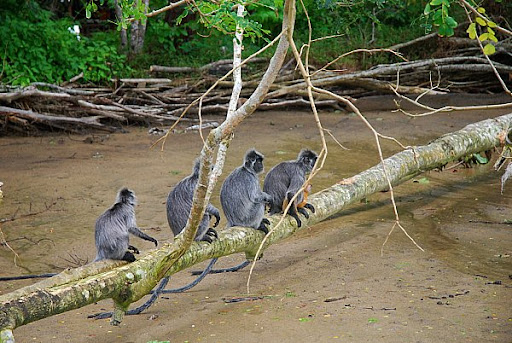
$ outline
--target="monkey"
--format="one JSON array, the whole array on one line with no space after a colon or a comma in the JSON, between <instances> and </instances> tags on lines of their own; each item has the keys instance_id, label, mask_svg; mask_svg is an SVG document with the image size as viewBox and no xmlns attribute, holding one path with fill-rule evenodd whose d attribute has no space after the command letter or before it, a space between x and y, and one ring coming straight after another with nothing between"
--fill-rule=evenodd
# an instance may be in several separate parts
<instances>
[{"instance_id":1,"label":"monkey","mask_svg":"<svg viewBox=\"0 0 512 343\"><path fill-rule=\"evenodd\" d=\"M122 188L117 195L116 201L113 206L100 215L95 224L95 241L97 252L96 257L94 261L99 261L105 259L109 259L124 260L132 263L136 260L134 254L138 254L139 250L135 247L129 244L129 233L145 240L153 242L157 247L158 241L144 233L137 228L135 214L135 207L137 203L137 199L134 192L126 188Z\"/></svg>"},{"instance_id":2,"label":"monkey","mask_svg":"<svg viewBox=\"0 0 512 343\"><path fill-rule=\"evenodd\" d=\"M170 228L175 236L182 232L186 225L192 206L194 190L198 181L200 168L200 160L196 158L191 174L179 182L168 195L166 204L167 212L167 217ZM196 241L206 241L210 243L218 237L217 233L213 228L209 228L209 224L211 217L215 217L216 221L214 227L218 226L220 219L220 213L218 209L211 204L208 204L205 210L205 213L199 225L195 238Z\"/></svg>"},{"instance_id":3,"label":"monkey","mask_svg":"<svg viewBox=\"0 0 512 343\"><path fill-rule=\"evenodd\" d=\"M294 195L298 192L305 182L307 173L311 172L316 162L318 156L314 151L307 149L302 149L296 160L282 162L273 167L267 174L264 180L263 191L271 195L269 214L282 213ZM314 213L315 209L313 205L309 204L306 200L311 188L310 184L305 186L305 191L298 195L288 212L296 221L299 228L302 224L297 212L301 213L308 219L309 215L305 209L306 208L310 210Z\"/></svg>"},{"instance_id":4,"label":"monkey","mask_svg":"<svg viewBox=\"0 0 512 343\"><path fill-rule=\"evenodd\" d=\"M263 164L264 156L253 148L246 152L242 165L234 170L225 180L221 188L220 198L222 207L225 215L228 221L228 227L237 226L249 227L268 233L267 226L271 223L264 216L266 204L271 200L270 195L262 191L258 179L258 175L263 172L264 168Z\"/></svg>"}]
</instances>

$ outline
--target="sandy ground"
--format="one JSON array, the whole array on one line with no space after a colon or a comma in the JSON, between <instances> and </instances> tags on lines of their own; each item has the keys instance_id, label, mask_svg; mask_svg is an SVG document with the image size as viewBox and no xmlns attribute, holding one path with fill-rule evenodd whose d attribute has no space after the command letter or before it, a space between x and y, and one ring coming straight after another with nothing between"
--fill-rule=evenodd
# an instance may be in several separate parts
<instances>
[{"instance_id":1,"label":"sandy ground","mask_svg":"<svg viewBox=\"0 0 512 343\"><path fill-rule=\"evenodd\" d=\"M223 300L246 296L247 269L236 273L211 275L189 292L162 297L142 315L126 317L120 327L111 327L108 320L90 320L86 315L113 308L109 300L22 326L14 331L17 342L145 342L153 341L198 342L512 342L512 227L504 221L512 219L512 183L500 194L499 174L486 165L470 169L459 167L441 172L431 171L395 188L401 221L410 234L426 251L421 253L400 231L395 231L381 253L381 247L392 225L394 216L387 193L373 194L367 202L354 205L329 220L300 231L292 237L269 248L256 266L251 285L251 295L264 296L261 300L227 303ZM0 275L16 275L31 273L57 272L77 261L91 261L94 257L94 220L114 201L116 191L124 185L134 189L139 198L138 225L161 242L173 239L165 218L165 198L173 185L188 174L202 144L197 133L175 134L167 142L164 151L149 148L156 138L147 134L147 128L130 127L128 134L94 135L93 143L85 143L85 136L54 135L36 138L0 137L0 175L5 197L0 204L0 218L18 218L0 225L5 237L20 257L14 265L13 253L4 246L0 248ZM304 112L259 112L240 126L231 145L223 177L241 163L244 152L253 146L266 155L266 169L283 160L293 159L303 146L319 150L320 142L311 114ZM323 125L349 150L343 150L330 138L328 162L313 183L317 191L376 164L379 159L370 134L357 117L344 112L322 112ZM390 105L389 99L377 98L361 103L367 117L381 133L399 138L404 145L421 145L440 135L459 129L469 123L506 113L510 110L440 114L426 118L412 118L380 109ZM176 287L193 280L187 271L174 275L168 287ZM34 281L1 282L0 294L4 294ZM220 259L218 266L231 266L243 260L242 254ZM142 250L152 249L151 243L134 238L132 242ZM399 149L388 142L384 142L386 156ZM467 102L469 97L443 99L444 103ZM218 186L212 203L219 207Z\"/></svg>"}]
</instances>

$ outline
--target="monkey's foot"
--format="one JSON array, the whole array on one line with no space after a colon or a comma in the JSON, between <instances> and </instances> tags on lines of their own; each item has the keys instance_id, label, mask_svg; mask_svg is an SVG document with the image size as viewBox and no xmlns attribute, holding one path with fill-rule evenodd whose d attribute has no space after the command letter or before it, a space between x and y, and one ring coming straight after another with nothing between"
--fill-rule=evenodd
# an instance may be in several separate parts
<instances>
[{"instance_id":1,"label":"monkey's foot","mask_svg":"<svg viewBox=\"0 0 512 343\"><path fill-rule=\"evenodd\" d=\"M257 230L261 230L262 231L267 235L269 231L267 227L270 223L269 219L263 218Z\"/></svg>"},{"instance_id":2,"label":"monkey's foot","mask_svg":"<svg viewBox=\"0 0 512 343\"><path fill-rule=\"evenodd\" d=\"M127 251L123 257L122 260L130 262L134 262L136 259L135 257L131 252Z\"/></svg>"},{"instance_id":3,"label":"monkey's foot","mask_svg":"<svg viewBox=\"0 0 512 343\"><path fill-rule=\"evenodd\" d=\"M300 228L302 224L302 223L297 214L295 213L290 213L291 216L296 220L297 224L298 227Z\"/></svg>"},{"instance_id":4,"label":"monkey's foot","mask_svg":"<svg viewBox=\"0 0 512 343\"><path fill-rule=\"evenodd\" d=\"M308 209L313 213L315 213L315 209L313 205L308 203L307 203L303 206Z\"/></svg>"},{"instance_id":5,"label":"monkey's foot","mask_svg":"<svg viewBox=\"0 0 512 343\"><path fill-rule=\"evenodd\" d=\"M213 237L205 234L201 240L201 241L205 241L209 243L212 243L214 240L214 238L211 238Z\"/></svg>"},{"instance_id":6,"label":"monkey's foot","mask_svg":"<svg viewBox=\"0 0 512 343\"><path fill-rule=\"evenodd\" d=\"M306 219L309 219L309 215L307 211L303 208L297 208L297 211L305 216Z\"/></svg>"},{"instance_id":7,"label":"monkey's foot","mask_svg":"<svg viewBox=\"0 0 512 343\"><path fill-rule=\"evenodd\" d=\"M217 233L213 228L209 228L206 233L206 235L216 238L218 238L218 234Z\"/></svg>"}]
</instances>

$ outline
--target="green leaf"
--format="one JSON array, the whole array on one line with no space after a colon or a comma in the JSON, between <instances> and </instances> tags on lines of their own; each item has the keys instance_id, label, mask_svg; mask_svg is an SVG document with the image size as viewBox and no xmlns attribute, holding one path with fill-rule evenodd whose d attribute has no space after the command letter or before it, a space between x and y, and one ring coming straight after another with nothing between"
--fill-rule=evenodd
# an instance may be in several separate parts
<instances>
[{"instance_id":1,"label":"green leaf","mask_svg":"<svg viewBox=\"0 0 512 343\"><path fill-rule=\"evenodd\" d=\"M422 178L417 180L412 181L415 183L424 184L429 184L430 181L425 177Z\"/></svg>"},{"instance_id":2,"label":"green leaf","mask_svg":"<svg viewBox=\"0 0 512 343\"><path fill-rule=\"evenodd\" d=\"M488 39L496 43L498 42L498 40L495 35L493 35L489 34Z\"/></svg>"},{"instance_id":3,"label":"green leaf","mask_svg":"<svg viewBox=\"0 0 512 343\"><path fill-rule=\"evenodd\" d=\"M497 24L496 23L492 21L488 21L487 23L488 27L493 27L491 28L497 27Z\"/></svg>"},{"instance_id":4,"label":"green leaf","mask_svg":"<svg viewBox=\"0 0 512 343\"><path fill-rule=\"evenodd\" d=\"M476 21L480 26L486 26L487 24L485 20L479 17L478 18L477 16Z\"/></svg>"},{"instance_id":5,"label":"green leaf","mask_svg":"<svg viewBox=\"0 0 512 343\"><path fill-rule=\"evenodd\" d=\"M446 36L448 37L453 35L454 33L454 32L453 28L450 27L444 23L439 26L438 33L441 36Z\"/></svg>"},{"instance_id":6,"label":"green leaf","mask_svg":"<svg viewBox=\"0 0 512 343\"><path fill-rule=\"evenodd\" d=\"M483 14L484 13L486 12L485 8L481 7L477 8L477 10L478 12Z\"/></svg>"},{"instance_id":7,"label":"green leaf","mask_svg":"<svg viewBox=\"0 0 512 343\"><path fill-rule=\"evenodd\" d=\"M471 39L475 39L477 35L476 28L476 23L471 23L466 31Z\"/></svg>"},{"instance_id":8,"label":"green leaf","mask_svg":"<svg viewBox=\"0 0 512 343\"><path fill-rule=\"evenodd\" d=\"M424 9L424 15L426 16L430 14L431 10L431 5L428 3L427 3Z\"/></svg>"},{"instance_id":9,"label":"green leaf","mask_svg":"<svg viewBox=\"0 0 512 343\"><path fill-rule=\"evenodd\" d=\"M442 0L432 0L430 3L430 5L435 6L439 5L444 1Z\"/></svg>"},{"instance_id":10,"label":"green leaf","mask_svg":"<svg viewBox=\"0 0 512 343\"><path fill-rule=\"evenodd\" d=\"M374 318L369 318L368 321L368 323L377 323L378 321L378 319Z\"/></svg>"},{"instance_id":11,"label":"green leaf","mask_svg":"<svg viewBox=\"0 0 512 343\"><path fill-rule=\"evenodd\" d=\"M88 8L86 8L86 18L89 19L91 18L91 10Z\"/></svg>"},{"instance_id":12,"label":"green leaf","mask_svg":"<svg viewBox=\"0 0 512 343\"><path fill-rule=\"evenodd\" d=\"M299 318L299 321L302 322L308 322L312 320L312 318L304 317L306 318Z\"/></svg>"},{"instance_id":13,"label":"green leaf","mask_svg":"<svg viewBox=\"0 0 512 343\"><path fill-rule=\"evenodd\" d=\"M488 39L489 34L488 33L484 33L482 34L477 38L481 41L484 41Z\"/></svg>"},{"instance_id":14,"label":"green leaf","mask_svg":"<svg viewBox=\"0 0 512 343\"><path fill-rule=\"evenodd\" d=\"M455 20L455 19L449 16L446 19L446 23L449 27L454 28L456 28L458 24Z\"/></svg>"},{"instance_id":15,"label":"green leaf","mask_svg":"<svg viewBox=\"0 0 512 343\"><path fill-rule=\"evenodd\" d=\"M495 46L490 43L489 43L485 45L483 51L485 55L491 55L495 53L496 51Z\"/></svg>"},{"instance_id":16,"label":"green leaf","mask_svg":"<svg viewBox=\"0 0 512 343\"><path fill-rule=\"evenodd\" d=\"M474 156L474 157L477 162L477 163L482 164L486 164L490 161L487 158L482 156L478 153L472 155Z\"/></svg>"}]
</instances>

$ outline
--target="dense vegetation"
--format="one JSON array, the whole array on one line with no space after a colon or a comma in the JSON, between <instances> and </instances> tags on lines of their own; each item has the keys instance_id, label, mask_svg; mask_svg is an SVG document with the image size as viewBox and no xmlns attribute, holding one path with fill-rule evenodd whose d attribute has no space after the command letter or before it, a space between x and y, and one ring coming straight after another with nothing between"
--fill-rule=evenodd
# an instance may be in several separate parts
<instances>
[{"instance_id":1,"label":"dense vegetation","mask_svg":"<svg viewBox=\"0 0 512 343\"><path fill-rule=\"evenodd\" d=\"M184 17L182 7L148 19L144 49L142 54L131 56L120 49L120 43L112 1L106 1L92 16L90 20L86 18L85 3L75 0L67 7L56 2L29 0L3 0L0 6L0 58L2 65L0 72L0 83L16 85L26 85L35 80L60 84L83 71L83 82L106 82L114 77L143 75L151 64L178 66L197 66L220 59L232 57L232 36L199 23L197 15L191 12ZM354 2L344 1L336 3L329 0L305 0L305 5L313 26L313 39L331 35L340 35L334 38L314 42L310 61L322 63L354 48L385 47L412 39L428 32L432 27L423 14L426 2L417 0L371 0ZM248 7L253 33L244 43L246 54L256 51L270 37L279 32L281 24L278 10L282 4L282 0L264 0ZM343 67L364 66L387 61L393 58L386 54L382 54L342 60ZM296 40L307 41L308 25L303 11L300 7L296 28ZM169 2L161 0L155 0L150 3L152 9L160 8ZM81 28L79 35L72 33L74 24ZM452 10L451 16L463 18L463 14Z\"/></svg>"}]
</instances>

